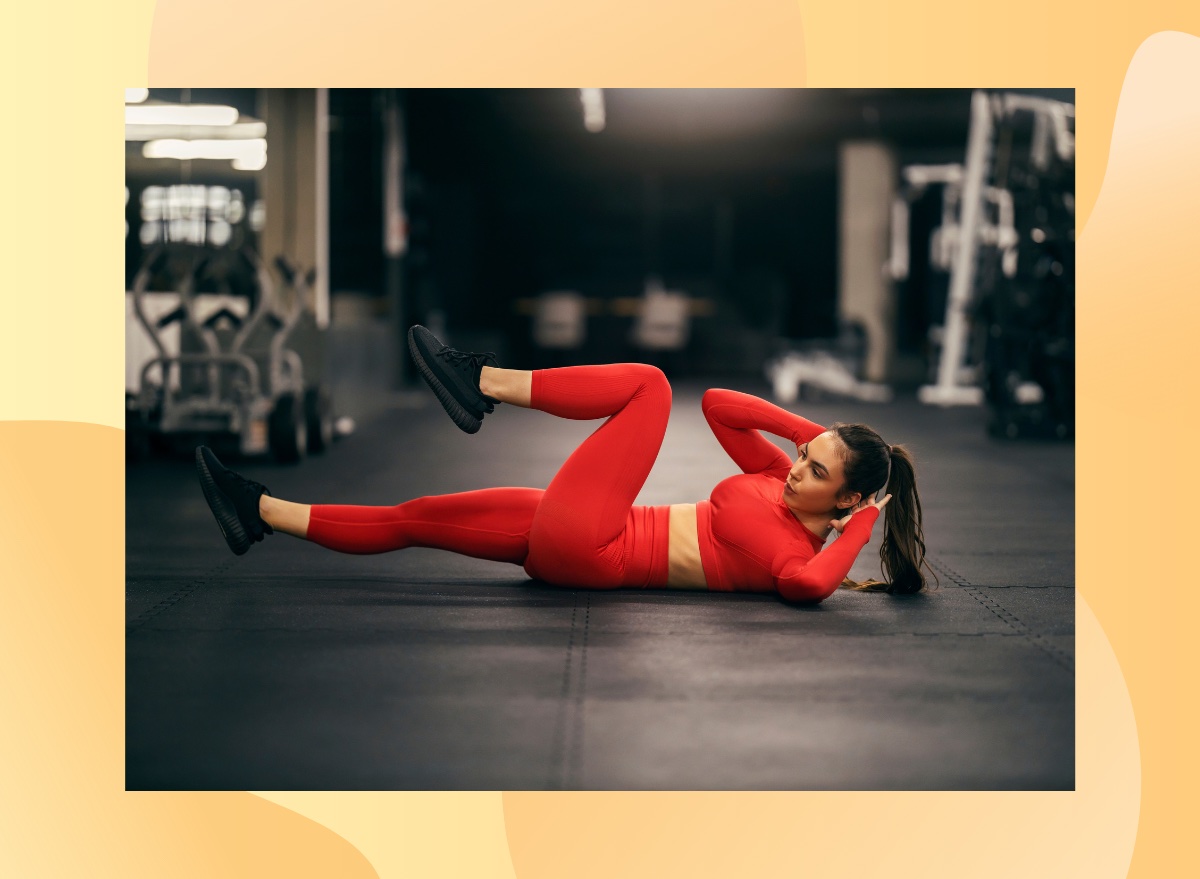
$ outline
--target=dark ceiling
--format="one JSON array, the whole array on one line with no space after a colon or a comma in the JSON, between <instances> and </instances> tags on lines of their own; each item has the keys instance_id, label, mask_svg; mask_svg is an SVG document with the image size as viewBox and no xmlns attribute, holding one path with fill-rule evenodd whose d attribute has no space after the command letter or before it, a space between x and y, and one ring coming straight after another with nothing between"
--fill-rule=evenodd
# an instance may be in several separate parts
<instances>
[{"instance_id":1,"label":"dark ceiling","mask_svg":"<svg viewBox=\"0 0 1200 879\"><path fill-rule=\"evenodd\" d=\"M881 139L895 145L901 162L961 160L966 145L971 95L970 89L746 89L604 89L606 128L595 134L585 131L579 89L503 90L413 90L404 94L413 159L439 173L468 164L485 167L531 163L548 172L647 170L671 173L746 170L776 172L824 170L834 158L838 141L856 138ZM1061 100L1073 101L1073 89L1025 90Z\"/></svg>"}]
</instances>

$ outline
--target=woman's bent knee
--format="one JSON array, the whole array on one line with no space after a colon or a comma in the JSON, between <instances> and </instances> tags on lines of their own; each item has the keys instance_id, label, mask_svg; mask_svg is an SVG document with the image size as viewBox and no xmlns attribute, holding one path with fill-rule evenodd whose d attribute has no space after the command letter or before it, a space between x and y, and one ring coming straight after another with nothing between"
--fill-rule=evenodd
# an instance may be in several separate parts
<instances>
[{"instance_id":1,"label":"woman's bent knee","mask_svg":"<svg viewBox=\"0 0 1200 879\"><path fill-rule=\"evenodd\" d=\"M648 396L660 397L670 404L672 391L669 381L662 369L654 365L639 363L633 365L639 374L642 384L642 392Z\"/></svg>"}]
</instances>

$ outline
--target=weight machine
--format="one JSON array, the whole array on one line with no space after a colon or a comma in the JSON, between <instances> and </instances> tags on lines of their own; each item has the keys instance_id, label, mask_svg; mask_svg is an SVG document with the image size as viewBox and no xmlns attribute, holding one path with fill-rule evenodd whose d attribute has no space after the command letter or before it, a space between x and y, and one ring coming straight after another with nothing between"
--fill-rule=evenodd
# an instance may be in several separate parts
<instances>
[{"instance_id":1,"label":"weight machine","mask_svg":"<svg viewBox=\"0 0 1200 879\"><path fill-rule=\"evenodd\" d=\"M977 405L986 401L992 409L990 431L1008 437L1047 431L1058 438L1073 434L1074 374L1074 106L1034 95L974 93L966 158L964 165L910 166L904 170L906 191L893 207L893 248L888 270L897 281L907 276L907 203L933 184L943 186L943 222L931 240L931 265L949 270L950 278L935 381L919 389L919 400L934 405Z\"/></svg>"}]
</instances>

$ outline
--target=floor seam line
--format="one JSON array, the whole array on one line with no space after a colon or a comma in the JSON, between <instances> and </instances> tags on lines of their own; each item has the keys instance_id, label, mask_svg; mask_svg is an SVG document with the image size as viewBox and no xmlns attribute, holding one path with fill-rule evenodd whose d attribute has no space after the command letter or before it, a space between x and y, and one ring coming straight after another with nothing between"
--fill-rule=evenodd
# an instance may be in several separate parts
<instances>
[{"instance_id":1,"label":"floor seam line","mask_svg":"<svg viewBox=\"0 0 1200 879\"><path fill-rule=\"evenodd\" d=\"M143 611L132 620L126 623L126 636L145 627L148 622L158 617L189 597L198 589L208 584L218 577L227 572L236 560L228 560L199 578L195 578L177 589L151 607Z\"/></svg>"},{"instance_id":2,"label":"floor seam line","mask_svg":"<svg viewBox=\"0 0 1200 879\"><path fill-rule=\"evenodd\" d=\"M589 628L590 622L590 594L586 594L583 632L581 642L578 682L575 693L570 756L567 779L567 788L579 790L582 786L582 773L584 726L584 703L586 692L587 654Z\"/></svg>"},{"instance_id":3,"label":"floor seam line","mask_svg":"<svg viewBox=\"0 0 1200 879\"><path fill-rule=\"evenodd\" d=\"M993 598L983 595L980 589L963 576L938 559L930 557L930 562L969 594L981 605L1021 636L1026 638L1053 661L1057 665L1073 675L1075 671L1073 659L1057 648L1044 642L1041 635L1033 632L1014 614Z\"/></svg>"},{"instance_id":4,"label":"floor seam line","mask_svg":"<svg viewBox=\"0 0 1200 879\"><path fill-rule=\"evenodd\" d=\"M576 594L571 620L559 698L559 702L551 751L550 777L547 784L548 789L565 789L565 773L563 765L566 730L568 698L570 691L571 672L578 607L578 594Z\"/></svg>"}]
</instances>

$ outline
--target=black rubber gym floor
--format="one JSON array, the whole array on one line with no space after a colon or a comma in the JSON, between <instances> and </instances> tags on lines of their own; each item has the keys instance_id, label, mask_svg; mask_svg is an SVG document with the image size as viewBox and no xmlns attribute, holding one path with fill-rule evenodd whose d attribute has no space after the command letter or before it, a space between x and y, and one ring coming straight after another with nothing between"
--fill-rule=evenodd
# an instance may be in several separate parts
<instances>
[{"instance_id":1,"label":"black rubber gym floor","mask_svg":"<svg viewBox=\"0 0 1200 879\"><path fill-rule=\"evenodd\" d=\"M903 400L893 404L799 403L795 408L817 421L864 420L917 454L929 552L941 588L912 598L839 591L815 608L795 607L768 596L668 591L577 591L531 582L520 568L421 549L373 556L342 555L278 534L238 558L229 553L198 488L190 458L131 463L127 472L127 787L131 789L1070 789L1074 787L1074 450L1070 443L990 440L979 409L938 409ZM393 504L412 497L501 485L545 486L572 448L596 425L501 406L475 437L459 433L431 396L398 394L331 451L295 467L227 461L283 498L305 502ZM697 501L734 469L704 423L699 404L702 384L675 383L674 409L662 453L639 503ZM851 576L878 576L879 527ZM731 385L764 396L767 388Z\"/></svg>"}]
</instances>

